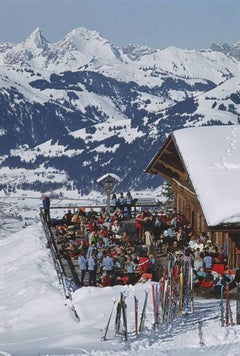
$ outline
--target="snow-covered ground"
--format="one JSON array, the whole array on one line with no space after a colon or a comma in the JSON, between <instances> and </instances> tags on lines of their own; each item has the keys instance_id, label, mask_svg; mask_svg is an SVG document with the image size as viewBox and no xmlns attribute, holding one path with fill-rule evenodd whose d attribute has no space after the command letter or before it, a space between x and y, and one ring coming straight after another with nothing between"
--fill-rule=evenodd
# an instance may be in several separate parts
<instances>
[{"instance_id":1,"label":"snow-covered ground","mask_svg":"<svg viewBox=\"0 0 240 356\"><path fill-rule=\"evenodd\" d=\"M32 208L28 211L29 219L34 211L32 224L17 231L5 231L1 229L0 250L0 309L0 355L28 356L43 355L139 355L178 355L182 356L193 355L218 355L231 356L240 354L240 325L227 326L221 327L220 318L220 301L213 299L208 300L195 298L194 313L185 315L176 319L171 326L153 330L153 312L151 296L151 282L129 286L120 286L101 288L87 287L77 290L73 295L73 303L80 318L79 323L75 318L70 306L71 302L66 300L56 274L41 224L37 219L38 208L24 200L24 204ZM114 327L115 309L106 341L101 340L114 300L119 299L121 290L126 293L127 313L129 335L128 341L124 341L121 336L115 336ZM145 328L143 332L137 338L134 332L134 294L139 298L139 313L142 309L145 291L149 291ZM4 200L8 209L5 214L10 210L18 208L20 217L22 200L15 200L15 203ZM231 300L233 319L235 321L236 302ZM201 338L199 326L202 323L202 340L205 345L200 345ZM41 201L36 199L37 205L41 206ZM5 226L9 226L7 216ZM24 217L19 226L24 222Z\"/></svg>"}]
</instances>

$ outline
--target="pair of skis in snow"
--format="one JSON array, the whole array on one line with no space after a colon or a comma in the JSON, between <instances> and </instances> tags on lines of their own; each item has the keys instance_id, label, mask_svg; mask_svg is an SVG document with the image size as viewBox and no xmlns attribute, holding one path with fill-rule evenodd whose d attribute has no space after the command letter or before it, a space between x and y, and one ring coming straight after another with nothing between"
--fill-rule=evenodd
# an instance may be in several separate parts
<instances>
[{"instance_id":1,"label":"pair of skis in snow","mask_svg":"<svg viewBox=\"0 0 240 356\"><path fill-rule=\"evenodd\" d=\"M148 298L148 292L145 291L145 296L144 301L140 318L140 322L138 326L138 322L139 318L138 311L138 307L139 303L137 298L138 297L134 296L135 316L135 333L138 338L139 331L140 332L142 332L144 330L146 315L146 310Z\"/></svg>"},{"instance_id":2,"label":"pair of skis in snow","mask_svg":"<svg viewBox=\"0 0 240 356\"><path fill-rule=\"evenodd\" d=\"M127 306L125 301L126 297L126 295L125 294L121 292L119 302L115 301L114 300L113 305L108 318L103 337L102 336L102 341L106 341L107 339L107 335L115 306L117 302L116 310L115 325L115 335L120 334L121 332L121 326L122 326L124 338L126 342L128 338L127 319L127 312L126 314ZM144 330L145 321L146 317L146 311L148 296L148 294L145 290L145 296L142 311L140 316L140 320L139 322L139 317L138 308L139 304L138 300L136 296L134 296L135 321L135 333L138 338L139 331L140 332Z\"/></svg>"},{"instance_id":3,"label":"pair of skis in snow","mask_svg":"<svg viewBox=\"0 0 240 356\"><path fill-rule=\"evenodd\" d=\"M179 315L182 316L183 314L183 310L184 308L192 313L193 313L194 309L194 303L193 282L193 268L190 257L183 260L182 266L180 267L179 280Z\"/></svg>"},{"instance_id":4,"label":"pair of skis in snow","mask_svg":"<svg viewBox=\"0 0 240 356\"><path fill-rule=\"evenodd\" d=\"M115 322L115 334L119 334L120 332L121 320L122 318L122 323L124 338L125 336L125 341L127 341L127 317L126 312L127 306L125 301L126 297L126 296L122 291L120 294L120 299L117 304L117 308Z\"/></svg>"},{"instance_id":5,"label":"pair of skis in snow","mask_svg":"<svg viewBox=\"0 0 240 356\"><path fill-rule=\"evenodd\" d=\"M117 303L116 311L115 324L115 335L120 333L121 326L122 324L123 328L125 340L127 340L127 317L126 312L127 306L125 301L126 297L126 295L122 292L121 291L119 301L114 300L112 308L109 315L102 340L102 341L106 341L107 339L107 335L112 317L113 313L116 303ZM121 321L122 318L122 323Z\"/></svg>"},{"instance_id":6,"label":"pair of skis in snow","mask_svg":"<svg viewBox=\"0 0 240 356\"><path fill-rule=\"evenodd\" d=\"M148 292L145 291L145 296L142 310L140 320L139 328L139 332L142 332L144 330L146 315L146 311L148 299Z\"/></svg>"},{"instance_id":7,"label":"pair of skis in snow","mask_svg":"<svg viewBox=\"0 0 240 356\"><path fill-rule=\"evenodd\" d=\"M225 289L225 310L224 307L224 286L222 286L221 291L221 326L224 326L226 323L226 327L227 326L231 325L232 327L234 325L233 321L233 317L230 302L229 288L229 284L227 281Z\"/></svg>"}]
</instances>

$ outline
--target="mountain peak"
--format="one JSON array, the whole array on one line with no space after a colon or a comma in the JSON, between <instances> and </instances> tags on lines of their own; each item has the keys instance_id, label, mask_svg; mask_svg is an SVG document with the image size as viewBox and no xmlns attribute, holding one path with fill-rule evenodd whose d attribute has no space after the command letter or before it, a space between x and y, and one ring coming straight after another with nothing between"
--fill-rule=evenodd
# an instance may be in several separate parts
<instances>
[{"instance_id":1,"label":"mountain peak","mask_svg":"<svg viewBox=\"0 0 240 356\"><path fill-rule=\"evenodd\" d=\"M38 28L36 28L27 38L24 42L26 46L36 46L38 48L43 48L46 43L48 42L42 34L41 30Z\"/></svg>"},{"instance_id":2,"label":"mountain peak","mask_svg":"<svg viewBox=\"0 0 240 356\"><path fill-rule=\"evenodd\" d=\"M100 34L96 31L91 30L87 29L84 27L77 27L68 33L65 37L65 38L68 37L68 38L71 37L80 36L88 40L88 39L97 38L101 39L102 38Z\"/></svg>"},{"instance_id":3,"label":"mountain peak","mask_svg":"<svg viewBox=\"0 0 240 356\"><path fill-rule=\"evenodd\" d=\"M89 43L92 42L97 42L108 43L108 40L105 39L96 31L89 30L83 27L79 27L74 29L66 35L62 41L59 41L65 46L66 46L77 49L82 49L83 44Z\"/></svg>"}]
</instances>

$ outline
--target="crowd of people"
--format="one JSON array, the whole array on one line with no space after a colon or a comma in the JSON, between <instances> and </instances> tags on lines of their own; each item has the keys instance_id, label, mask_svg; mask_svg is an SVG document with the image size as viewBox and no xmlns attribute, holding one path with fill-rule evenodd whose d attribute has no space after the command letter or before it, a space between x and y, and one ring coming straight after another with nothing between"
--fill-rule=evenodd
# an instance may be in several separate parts
<instances>
[{"instance_id":1,"label":"crowd of people","mask_svg":"<svg viewBox=\"0 0 240 356\"><path fill-rule=\"evenodd\" d=\"M136 228L138 239L147 245L149 251L154 246L158 246L161 251L164 246L166 252L173 254L179 259L184 259L185 255L189 257L193 268L193 282L194 286L208 287L213 292L219 293L222 287L224 291L228 282L230 289L235 287L235 282L240 282L240 270L233 271L228 264L227 251L227 245L226 240L223 247L213 243L206 232L195 233L184 215L173 210L172 214L163 212L153 214L146 209L140 212L136 217Z\"/></svg>"},{"instance_id":2,"label":"crowd of people","mask_svg":"<svg viewBox=\"0 0 240 356\"><path fill-rule=\"evenodd\" d=\"M116 193L113 193L110 199L110 213L114 213L117 210L119 210L121 215L123 219L131 219L132 217L132 207L134 203L135 200L133 199L130 191L128 191L125 197L123 192L120 193L119 197L117 197Z\"/></svg>"},{"instance_id":3,"label":"crowd of people","mask_svg":"<svg viewBox=\"0 0 240 356\"><path fill-rule=\"evenodd\" d=\"M78 259L81 277L81 285L84 285L88 272L88 285L99 286L130 283L131 284L144 280L144 276L153 280L158 281L161 276L161 269L156 254L171 252L177 256L190 255L194 272L193 279L194 285L199 285L204 281L209 281L212 288L218 289L218 285L234 278L227 264L226 244L222 246L214 245L206 232L196 234L184 215L175 210L171 212L143 210L133 217L131 209L132 199L129 191L125 198L122 192L117 200L116 194L112 195L110 203L110 213L104 209L99 213L92 208L86 212L85 208L81 207L74 213L70 210L63 215L61 222L55 225L57 241L61 246L60 251L64 257ZM134 218L135 231L131 234L123 228L122 222L126 219L126 214L128 219ZM102 276L99 280L96 275Z\"/></svg>"},{"instance_id":4,"label":"crowd of people","mask_svg":"<svg viewBox=\"0 0 240 356\"><path fill-rule=\"evenodd\" d=\"M141 277L141 281L149 279L158 280L158 268L157 261L153 253L152 249L146 249L142 242L138 240L136 234L129 234L124 227L122 222L132 218L132 198L130 192L127 192L125 199L122 192L117 200L115 194L113 194L110 205L110 213L103 209L99 212L91 208L87 211L84 207L79 207L76 213L69 210L65 213L60 221L55 222L56 238L60 253L63 257L68 258L77 259L80 270L80 282L82 286L88 281L88 286L101 286L121 284L135 284ZM116 199L116 204L113 205L113 199ZM88 278L85 277L88 273ZM125 208L127 209L124 213Z\"/></svg>"}]
</instances>

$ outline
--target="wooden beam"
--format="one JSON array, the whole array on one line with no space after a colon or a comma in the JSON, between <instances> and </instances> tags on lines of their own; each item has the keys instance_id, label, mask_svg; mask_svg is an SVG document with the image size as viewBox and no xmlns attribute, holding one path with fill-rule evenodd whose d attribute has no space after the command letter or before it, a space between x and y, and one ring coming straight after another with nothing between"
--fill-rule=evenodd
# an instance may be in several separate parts
<instances>
[{"instance_id":1,"label":"wooden beam","mask_svg":"<svg viewBox=\"0 0 240 356\"><path fill-rule=\"evenodd\" d=\"M174 172L176 172L179 176L183 178L183 180L187 180L187 174L186 172L181 170L174 165L171 165L173 164L167 162L160 159L158 161L159 165L160 164Z\"/></svg>"},{"instance_id":2,"label":"wooden beam","mask_svg":"<svg viewBox=\"0 0 240 356\"><path fill-rule=\"evenodd\" d=\"M176 179L174 177L172 180L179 186L186 190L193 195L196 196L195 192L190 189L191 188L185 185Z\"/></svg>"},{"instance_id":3,"label":"wooden beam","mask_svg":"<svg viewBox=\"0 0 240 356\"><path fill-rule=\"evenodd\" d=\"M168 179L177 178L179 178L179 176L178 172L174 169L173 169L169 166L168 168L163 161L163 163L161 163L158 161L151 170L151 174L152 173L160 175L163 175L168 177Z\"/></svg>"}]
</instances>

